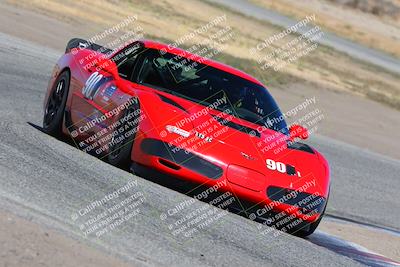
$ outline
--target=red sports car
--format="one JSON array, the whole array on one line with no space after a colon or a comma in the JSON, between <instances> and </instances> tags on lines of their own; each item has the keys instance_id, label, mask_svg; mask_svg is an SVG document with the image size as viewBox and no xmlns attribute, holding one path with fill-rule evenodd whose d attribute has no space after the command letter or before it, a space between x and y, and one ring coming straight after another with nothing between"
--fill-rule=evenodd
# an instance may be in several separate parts
<instances>
[{"instance_id":1,"label":"red sports car","mask_svg":"<svg viewBox=\"0 0 400 267\"><path fill-rule=\"evenodd\" d=\"M314 232L324 213L329 193L329 165L321 154L309 146L295 140L308 138L308 131L299 125L287 126L283 115L265 86L254 78L234 68L168 45L146 40L133 42L116 51L76 38L68 43L65 54L58 61L51 76L44 103L43 131L55 136L62 134L71 136L79 149L106 159L112 164L121 166L134 163L134 166L144 166L175 177L209 187L218 186L218 191L232 193L239 201L238 207L253 220L278 224L280 229L305 237Z\"/></svg>"}]
</instances>

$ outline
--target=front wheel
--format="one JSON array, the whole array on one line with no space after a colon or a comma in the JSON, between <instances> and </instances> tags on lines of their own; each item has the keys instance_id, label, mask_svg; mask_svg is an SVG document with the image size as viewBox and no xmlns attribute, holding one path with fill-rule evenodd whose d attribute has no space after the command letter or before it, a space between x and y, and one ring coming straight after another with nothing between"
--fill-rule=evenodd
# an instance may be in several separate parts
<instances>
[{"instance_id":1,"label":"front wheel","mask_svg":"<svg viewBox=\"0 0 400 267\"><path fill-rule=\"evenodd\" d=\"M58 77L54 83L51 91L49 95L47 103L45 107L44 115L43 120L43 131L53 136L57 136L60 135L63 120L63 116L68 95L70 79L70 75L68 71L63 71Z\"/></svg>"},{"instance_id":2,"label":"front wheel","mask_svg":"<svg viewBox=\"0 0 400 267\"><path fill-rule=\"evenodd\" d=\"M321 221L323 217L324 216L328 201L329 195L328 196L325 205L325 206L322 212L319 217L316 221L312 223L302 224L301 227L293 232L293 235L304 238L312 234L317 228Z\"/></svg>"}]
</instances>

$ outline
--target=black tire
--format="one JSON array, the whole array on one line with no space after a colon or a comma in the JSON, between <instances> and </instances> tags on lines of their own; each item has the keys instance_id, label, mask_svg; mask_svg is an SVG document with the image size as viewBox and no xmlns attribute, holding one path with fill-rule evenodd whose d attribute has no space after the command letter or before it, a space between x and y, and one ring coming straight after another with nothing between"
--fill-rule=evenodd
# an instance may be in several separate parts
<instances>
[{"instance_id":1,"label":"black tire","mask_svg":"<svg viewBox=\"0 0 400 267\"><path fill-rule=\"evenodd\" d=\"M325 206L320 216L316 221L312 223L302 224L299 229L295 230L292 234L298 237L304 238L312 234L317 228L321 221L323 217L324 216L328 201L329 196L328 194L327 202L326 200Z\"/></svg>"},{"instance_id":2,"label":"black tire","mask_svg":"<svg viewBox=\"0 0 400 267\"><path fill-rule=\"evenodd\" d=\"M43 128L44 132L53 136L58 137L61 133L64 112L69 90L70 80L70 76L69 71L66 70L61 73L55 81L52 88L47 101L44 112L43 123Z\"/></svg>"},{"instance_id":3,"label":"black tire","mask_svg":"<svg viewBox=\"0 0 400 267\"><path fill-rule=\"evenodd\" d=\"M119 132L110 139L109 150L107 157L109 163L115 166L123 168L129 168L131 161L131 153L134 142L138 128L139 121L140 115L140 106L138 101L137 103L131 104L125 111L123 115L119 120L123 121L119 127L115 130ZM124 137L121 141L115 142L117 140L122 136ZM118 130L123 129L121 134ZM127 133L131 133L127 136L126 135Z\"/></svg>"}]
</instances>

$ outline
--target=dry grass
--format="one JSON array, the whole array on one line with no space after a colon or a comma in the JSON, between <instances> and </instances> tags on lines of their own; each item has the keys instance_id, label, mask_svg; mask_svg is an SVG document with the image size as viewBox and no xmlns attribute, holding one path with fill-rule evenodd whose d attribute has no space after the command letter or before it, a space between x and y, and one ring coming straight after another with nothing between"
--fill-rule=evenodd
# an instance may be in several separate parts
<instances>
[{"instance_id":1,"label":"dry grass","mask_svg":"<svg viewBox=\"0 0 400 267\"><path fill-rule=\"evenodd\" d=\"M310 84L316 88L329 88L335 90L346 91L368 97L394 107L400 110L400 91L399 87L400 77L351 58L344 54L322 46L294 63L288 65L279 72L261 70L256 61L258 55L250 55L249 50L262 40L282 30L276 26L247 17L218 6L195 0L162 0L158 1L120 0L101 0L95 1L83 0L78 2L70 0L57 0L53 1L45 0L8 0L13 4L52 16L59 19L79 25L91 25L93 31L88 33L88 37L118 23L128 16L137 15L139 19L134 23L144 29L145 37L170 42L205 24L212 19L223 14L227 14L227 24L234 30L234 38L227 43L226 48L216 59L245 71L251 74L269 86L281 87L285 84L294 82ZM202 40L205 36L197 36L181 46L187 47ZM276 43L276 48L295 37L290 36Z\"/></svg>"},{"instance_id":2,"label":"dry grass","mask_svg":"<svg viewBox=\"0 0 400 267\"><path fill-rule=\"evenodd\" d=\"M370 47L384 51L395 56L400 57L400 14L395 10L400 10L400 1L388 0L365 0L361 1L349 0L331 0L327 1L315 0L300 1L294 0L272 0L268 1L258 0L252 0L250 1L260 6L275 10L281 13L296 19L302 19L307 15L313 13L317 14L316 23L325 29L335 33L340 36L347 38ZM390 4L397 8L390 8Z\"/></svg>"}]
</instances>

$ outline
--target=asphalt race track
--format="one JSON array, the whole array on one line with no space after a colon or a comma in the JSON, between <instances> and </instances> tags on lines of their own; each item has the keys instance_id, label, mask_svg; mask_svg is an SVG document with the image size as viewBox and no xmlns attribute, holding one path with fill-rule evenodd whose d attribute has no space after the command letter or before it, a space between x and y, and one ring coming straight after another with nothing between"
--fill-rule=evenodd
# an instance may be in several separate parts
<instances>
[{"instance_id":1,"label":"asphalt race track","mask_svg":"<svg viewBox=\"0 0 400 267\"><path fill-rule=\"evenodd\" d=\"M218 222L187 239L172 235L167 226L180 218L175 216L169 216L163 221L159 216L169 209L190 198L182 194L116 168L94 157L81 152L70 144L41 133L43 97L53 65L62 52L43 47L0 33L0 79L1 83L0 96L0 177L0 204L2 208L12 211L28 219L58 230L73 238L81 240L110 253L120 256L138 265L165 265L178 264L184 266L210 265L261 266L275 265L282 266L358 266L357 262L303 239L284 234L276 236L259 234L265 227L234 214L227 214ZM332 170L332 189L327 214L368 223L395 230L400 230L396 211L400 210L399 202L394 200L400 190L400 184L396 181L400 172L400 162L339 142L315 135L310 142L328 157ZM139 208L140 212L123 227L98 238L94 236L84 237L73 217L75 213L90 201L106 194L130 182L137 181L136 190L142 192L145 200ZM207 204L196 201L188 209L196 210Z\"/></svg>"}]
</instances>

